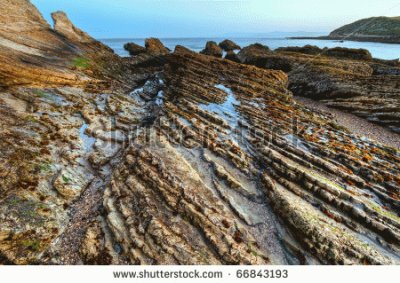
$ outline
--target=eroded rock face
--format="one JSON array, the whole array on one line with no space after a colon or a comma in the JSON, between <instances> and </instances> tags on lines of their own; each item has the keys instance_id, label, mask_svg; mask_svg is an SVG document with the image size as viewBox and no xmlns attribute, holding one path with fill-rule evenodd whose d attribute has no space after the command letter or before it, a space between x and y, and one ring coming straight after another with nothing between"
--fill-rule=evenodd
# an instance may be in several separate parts
<instances>
[{"instance_id":1,"label":"eroded rock face","mask_svg":"<svg viewBox=\"0 0 400 283\"><path fill-rule=\"evenodd\" d=\"M239 50L242 48L234 42L230 40L227 39L219 43L219 47L221 47L224 51L228 52L229 51Z\"/></svg>"},{"instance_id":2,"label":"eroded rock face","mask_svg":"<svg viewBox=\"0 0 400 283\"><path fill-rule=\"evenodd\" d=\"M212 41L208 41L206 44L205 48L201 51L201 54L212 56L216 57L221 58L223 54L223 52L222 48L218 46L216 42Z\"/></svg>"},{"instance_id":3,"label":"eroded rock face","mask_svg":"<svg viewBox=\"0 0 400 283\"><path fill-rule=\"evenodd\" d=\"M245 48L238 54L242 62L260 67L286 71L289 76L290 88L295 94L310 97L314 99L323 100L330 106L336 107L350 112L374 122L387 126L394 131L399 132L399 116L400 102L398 98L398 86L400 82L400 78L397 74L399 69L395 62L380 60L372 60L368 51L338 48L323 50L317 55L311 55L303 53L314 53L315 49L310 47L298 48L281 48L274 52L264 52L250 47Z\"/></svg>"},{"instance_id":4,"label":"eroded rock face","mask_svg":"<svg viewBox=\"0 0 400 283\"><path fill-rule=\"evenodd\" d=\"M95 88L63 86L12 85L0 94L0 263L37 264L354 264L399 264L400 234L399 201L400 171L400 154L398 150L353 134L333 122L329 117L296 103L288 87L291 77L279 70L269 70L198 54L178 45L172 54L148 53L123 59L103 51L103 68L94 69L86 75L91 79L101 76L104 82ZM341 73L365 72L364 77L371 77L372 68L367 63L335 60L334 66L343 69ZM288 62L295 66L310 58L293 55ZM330 59L318 62L322 71L333 68ZM260 51L273 57L265 47L255 46ZM277 63L283 55L274 53ZM17 81L24 72L14 74Z\"/></svg>"}]
</instances>

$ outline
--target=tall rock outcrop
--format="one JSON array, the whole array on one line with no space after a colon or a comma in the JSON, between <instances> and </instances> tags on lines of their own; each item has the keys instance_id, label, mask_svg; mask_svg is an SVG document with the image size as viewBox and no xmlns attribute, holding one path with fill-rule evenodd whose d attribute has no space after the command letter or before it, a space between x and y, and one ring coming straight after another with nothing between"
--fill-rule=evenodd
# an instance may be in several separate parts
<instances>
[{"instance_id":1,"label":"tall rock outcrop","mask_svg":"<svg viewBox=\"0 0 400 283\"><path fill-rule=\"evenodd\" d=\"M98 41L85 32L78 28L73 24L65 13L61 11L59 11L51 14L54 24L54 31L60 35L64 37L69 41L75 44L85 51L89 53L103 52L104 53L113 53L112 49L104 44Z\"/></svg>"},{"instance_id":2,"label":"tall rock outcrop","mask_svg":"<svg viewBox=\"0 0 400 283\"><path fill-rule=\"evenodd\" d=\"M81 84L87 82L89 79L82 74L78 74L68 71L69 64L75 56L79 56L79 49L54 32L35 7L28 0L19 0L13 1L1 0L0 4L2 8L2 16L0 20L1 27L0 34L0 72L1 84L5 86L19 84L39 84L43 83L66 84Z\"/></svg>"},{"instance_id":3,"label":"tall rock outcrop","mask_svg":"<svg viewBox=\"0 0 400 283\"><path fill-rule=\"evenodd\" d=\"M52 12L51 16L54 22L54 30L58 33L64 36L68 39L73 42L87 43L91 43L95 40L86 33L79 29L74 26L65 13L61 11L58 11L53 13Z\"/></svg>"},{"instance_id":4,"label":"tall rock outcrop","mask_svg":"<svg viewBox=\"0 0 400 283\"><path fill-rule=\"evenodd\" d=\"M171 51L166 47L165 47L161 41L159 39L155 38L149 38L145 40L145 43L146 51L151 54L160 55L164 55L169 53Z\"/></svg>"},{"instance_id":5,"label":"tall rock outcrop","mask_svg":"<svg viewBox=\"0 0 400 283\"><path fill-rule=\"evenodd\" d=\"M99 61L93 59L103 56L112 56L113 51L74 26L63 12L57 12L52 15L54 22L54 31L48 24L36 8L27 0L19 0L13 1L1 0L2 14L0 21L2 27L0 31L0 71L1 85L6 86L21 84L40 85L50 84L59 85L87 85L94 80L91 68L94 62ZM101 77L101 72L97 66L93 66L97 72L94 77Z\"/></svg>"}]
</instances>

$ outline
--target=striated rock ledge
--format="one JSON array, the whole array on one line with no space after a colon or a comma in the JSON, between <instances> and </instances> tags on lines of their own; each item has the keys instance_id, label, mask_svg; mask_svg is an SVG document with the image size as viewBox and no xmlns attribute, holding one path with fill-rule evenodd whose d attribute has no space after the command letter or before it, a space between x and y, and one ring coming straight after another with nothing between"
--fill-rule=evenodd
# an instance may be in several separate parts
<instances>
[{"instance_id":1,"label":"striated rock ledge","mask_svg":"<svg viewBox=\"0 0 400 283\"><path fill-rule=\"evenodd\" d=\"M333 121L328 115L314 111L294 101L292 91L296 82L304 82L309 90L330 99L329 89L346 83L352 85L375 78L376 84L391 89L391 76L375 74L394 68L386 62L318 57L288 50L276 52L257 44L243 49L237 57L246 64L196 53L178 45L172 53L157 39L146 40L146 52L129 58L120 58L71 24L63 13L56 14L56 30L52 30L28 1L0 1L6 9L28 12L24 18L32 22L29 26L38 28L26 34L28 43L30 36L37 36L35 48L53 51L63 44L68 47L64 54L58 53L57 65L65 75L85 78L86 84L41 80L27 74L28 64L16 65L16 71L0 78L7 87L0 94L0 263L12 264L400 264L400 152L383 144L353 134ZM10 64L17 64L17 58L37 58L19 47L1 45L0 57L0 74L4 74ZM46 70L56 74L55 58L49 56L32 68L34 73ZM80 58L74 68L68 67L69 58ZM7 36L16 43L10 32L14 25L9 24ZM55 41L42 43L47 36Z\"/></svg>"},{"instance_id":2,"label":"striated rock ledge","mask_svg":"<svg viewBox=\"0 0 400 283\"><path fill-rule=\"evenodd\" d=\"M387 127L396 132L400 132L399 116L400 112L399 87L400 81L400 66L399 62L373 59L367 50L358 50L341 48L323 49L313 46L280 48L273 52L261 46L253 45L243 49L238 55L243 63L255 65L259 67L281 70L289 74L289 88L294 94L304 96L323 101L329 106L353 113L370 121Z\"/></svg>"}]
</instances>

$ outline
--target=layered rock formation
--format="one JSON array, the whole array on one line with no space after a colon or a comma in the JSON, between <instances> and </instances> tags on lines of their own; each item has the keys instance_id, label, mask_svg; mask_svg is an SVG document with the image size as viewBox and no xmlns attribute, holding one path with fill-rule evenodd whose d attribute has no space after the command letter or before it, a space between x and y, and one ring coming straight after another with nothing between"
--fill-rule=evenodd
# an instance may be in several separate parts
<instances>
[{"instance_id":1,"label":"layered rock formation","mask_svg":"<svg viewBox=\"0 0 400 283\"><path fill-rule=\"evenodd\" d=\"M341 48L321 49L313 46L281 48L274 52L261 46L255 45L244 48L238 55L242 62L260 67L285 71L289 76L289 89L297 95L305 96L324 101L327 105L345 110L376 123L386 126L396 132L400 132L399 116L400 112L399 87L400 83L400 66L398 62L392 61L376 60L371 57L368 51Z\"/></svg>"},{"instance_id":2,"label":"layered rock formation","mask_svg":"<svg viewBox=\"0 0 400 283\"><path fill-rule=\"evenodd\" d=\"M2 0L2 16L0 20L1 27L0 34L0 71L1 85L4 86L20 84L34 83L38 84L42 82L60 84L81 84L85 83L90 79L81 74L72 74L66 71L74 58L79 56L79 50L65 41L63 37L52 31L50 27L37 10L30 2L24 0L10 1Z\"/></svg>"},{"instance_id":3,"label":"layered rock formation","mask_svg":"<svg viewBox=\"0 0 400 283\"><path fill-rule=\"evenodd\" d=\"M83 50L92 57L91 48L101 49L103 66L64 69L67 74L85 74L89 80L103 80L95 86L64 86L41 83L40 88L34 80L28 85L15 84L0 92L0 145L0 263L33 264L354 264L398 264L400 244L399 192L400 184L400 154L398 150L353 134L331 121L330 117L296 103L288 87L291 75L279 70L269 70L196 53L178 45L173 53L168 53L156 39L148 40L146 47L158 52L147 52L131 58L119 58L97 43L87 45L64 35L64 41L74 49ZM348 65L356 71L371 77L372 67L365 63L335 60L342 69ZM255 45L253 49L272 56L266 47ZM28 1L20 1L22 11L31 6ZM26 75L22 72L14 74L16 82ZM59 33L72 30L59 24ZM282 55L275 53L277 66ZM251 54L247 48L242 54Z\"/></svg>"},{"instance_id":4,"label":"layered rock formation","mask_svg":"<svg viewBox=\"0 0 400 283\"><path fill-rule=\"evenodd\" d=\"M123 69L123 62L113 52L109 47L102 44L72 25L72 24L63 12L53 13L54 29L51 28L38 11L29 1L23 0L12 1L2 0L3 15L0 21L2 27L0 31L0 87L6 87L20 85L52 86L61 85L95 87L106 77L118 77L118 70Z\"/></svg>"}]
</instances>

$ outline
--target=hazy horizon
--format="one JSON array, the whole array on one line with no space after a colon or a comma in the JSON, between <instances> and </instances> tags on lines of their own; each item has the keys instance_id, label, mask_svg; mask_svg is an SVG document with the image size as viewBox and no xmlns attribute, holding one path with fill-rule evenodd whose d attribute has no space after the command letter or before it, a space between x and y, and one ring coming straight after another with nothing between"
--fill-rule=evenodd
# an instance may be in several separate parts
<instances>
[{"instance_id":1,"label":"hazy horizon","mask_svg":"<svg viewBox=\"0 0 400 283\"><path fill-rule=\"evenodd\" d=\"M274 33L310 33L325 34L341 26L362 18L377 16L400 16L400 4L399 0L369 1L367 5L363 0L338 0L327 3L315 0L293 1L289 0L273 1L249 0L174 0L170 1L152 0L143 1L131 0L115 0L111 2L103 0L70 1L64 0L33 0L32 3L36 5L46 19L52 24L50 13L59 10L65 11L69 16L75 25L97 38L143 38L151 36L163 38L182 38L233 36L249 34L258 35Z\"/></svg>"}]
</instances>

